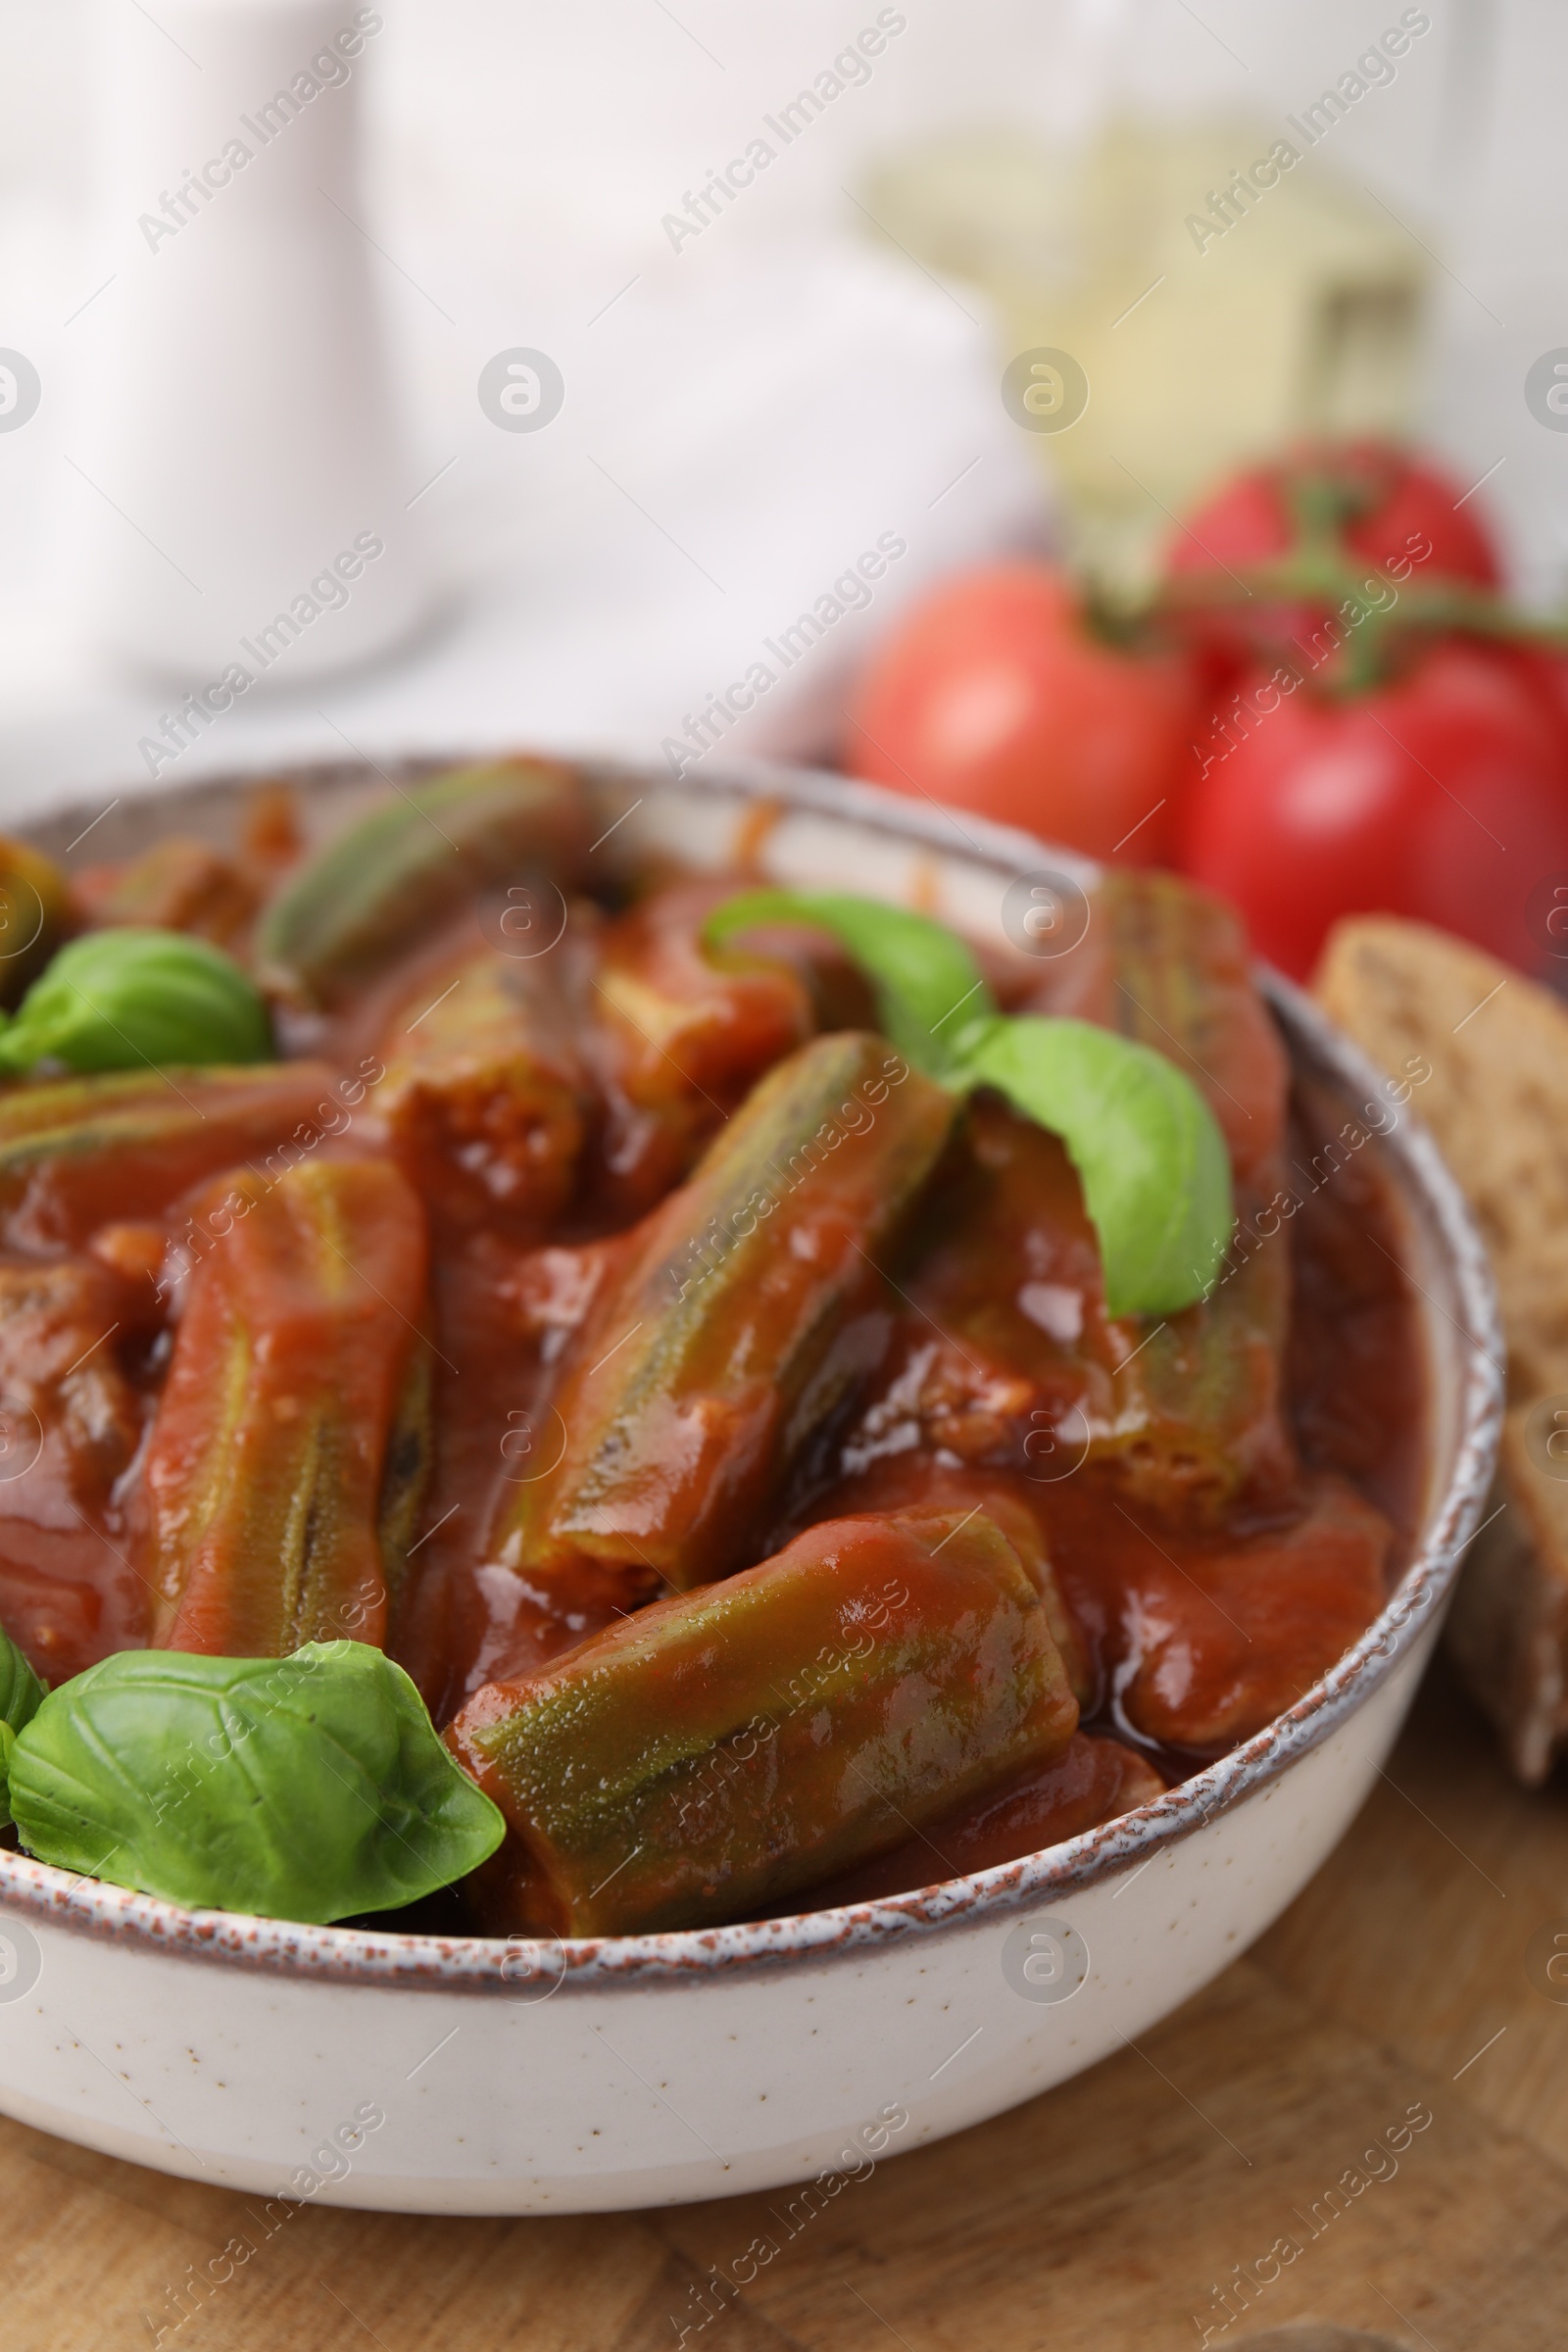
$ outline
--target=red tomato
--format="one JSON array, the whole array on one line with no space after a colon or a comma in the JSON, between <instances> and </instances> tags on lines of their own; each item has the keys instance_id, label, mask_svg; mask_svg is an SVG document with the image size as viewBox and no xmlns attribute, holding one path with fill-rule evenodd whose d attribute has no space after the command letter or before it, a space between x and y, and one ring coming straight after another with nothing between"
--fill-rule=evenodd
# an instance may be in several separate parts
<instances>
[{"instance_id":1,"label":"red tomato","mask_svg":"<svg viewBox=\"0 0 1568 2352\"><path fill-rule=\"evenodd\" d=\"M1281 461L1240 475L1192 514L1171 545L1167 567L1172 576L1191 576L1228 567L1240 571L1286 555L1298 536L1289 498L1290 484L1311 474L1326 477L1345 500L1344 540L1353 555L1378 567L1412 549L1412 538L1430 543L1431 555L1422 559L1428 574L1497 586L1500 576L1497 554L1473 505L1458 505L1463 489L1439 470L1387 444L1369 442L1302 447Z\"/></svg>"},{"instance_id":2,"label":"red tomato","mask_svg":"<svg viewBox=\"0 0 1568 2352\"><path fill-rule=\"evenodd\" d=\"M925 598L894 630L860 681L850 707L846 760L850 772L1012 824L1096 856L1108 857L1125 842L1128 861L1156 862L1169 854L1177 780L1183 779L1196 682L1178 656L1128 654L1093 634L1071 584L1050 568L1018 561L961 575Z\"/></svg>"},{"instance_id":3,"label":"red tomato","mask_svg":"<svg viewBox=\"0 0 1568 2352\"><path fill-rule=\"evenodd\" d=\"M1294 500L1309 482L1328 493L1344 550L1344 595L1397 563L1402 577L1423 584L1446 577L1494 587L1499 576L1495 552L1472 505L1459 506L1460 489L1441 472L1385 444L1304 445L1281 461L1240 475L1196 512L1170 544L1166 565L1170 578L1211 585L1225 601L1185 615L1184 627L1211 690L1222 690L1250 663L1307 644L1341 597L1270 597L1249 595L1244 576L1252 568L1289 557L1302 541L1303 527Z\"/></svg>"},{"instance_id":4,"label":"red tomato","mask_svg":"<svg viewBox=\"0 0 1568 2352\"><path fill-rule=\"evenodd\" d=\"M1523 640L1512 642L1501 656L1521 678L1559 735L1566 771L1568 767L1568 651Z\"/></svg>"},{"instance_id":5,"label":"red tomato","mask_svg":"<svg viewBox=\"0 0 1568 2352\"><path fill-rule=\"evenodd\" d=\"M1210 761L1187 801L1185 868L1242 907L1257 950L1298 979L1308 976L1330 924L1351 911L1389 911L1443 926L1528 969L1541 964L1544 944L1532 938L1526 911L1531 892L1552 874L1568 871L1568 791L1560 743L1535 698L1506 661L1452 640L1438 643L1405 677L1352 700L1330 702L1304 684L1282 696L1277 683L1255 680L1242 700L1258 713L1237 748Z\"/></svg>"}]
</instances>

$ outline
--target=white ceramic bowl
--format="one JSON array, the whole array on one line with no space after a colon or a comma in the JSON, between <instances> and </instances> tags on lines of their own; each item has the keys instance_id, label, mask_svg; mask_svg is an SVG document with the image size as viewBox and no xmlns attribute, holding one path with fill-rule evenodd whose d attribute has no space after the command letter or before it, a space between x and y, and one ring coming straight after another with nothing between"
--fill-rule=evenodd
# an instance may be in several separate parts
<instances>
[{"instance_id":1,"label":"white ceramic bowl","mask_svg":"<svg viewBox=\"0 0 1568 2352\"><path fill-rule=\"evenodd\" d=\"M1416 1555L1386 1611L1327 1677L1268 1730L1152 1805L1039 1855L915 1895L761 1924L554 1946L315 1928L178 1907L12 1855L0 1855L0 2107L32 2126L164 2170L255 2192L356 2206L472 2214L580 2211L702 2199L832 2176L810 2192L818 2207L852 2172L998 2113L1088 2067L1169 2012L1245 1949L1307 1882L1359 1808L1408 1708L1489 1485L1500 1410L1502 1351L1483 1248L1434 1147L1407 1112L1374 1150L1395 1179L1429 1366L1428 1481ZM739 832L775 876L910 896L979 936L996 931L1007 884L1048 865L1087 879L1084 864L1017 833L827 777L752 767L676 783L662 772L604 768L598 775L614 858L662 843L699 863L726 859ZM1297 1066L1357 1106L1380 1092L1375 1075L1296 991L1269 981ZM155 814L220 834L233 807L231 788L208 787L155 802ZM334 817L381 783L364 770L318 772L311 808ZM120 838L94 840L99 857L145 839L147 803ZM84 820L74 814L34 836L61 848Z\"/></svg>"}]
</instances>

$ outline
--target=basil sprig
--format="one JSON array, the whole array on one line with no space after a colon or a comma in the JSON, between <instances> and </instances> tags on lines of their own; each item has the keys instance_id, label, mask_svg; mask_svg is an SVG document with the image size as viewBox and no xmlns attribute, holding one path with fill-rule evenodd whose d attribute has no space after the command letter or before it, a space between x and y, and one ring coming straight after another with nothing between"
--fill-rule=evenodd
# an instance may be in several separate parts
<instances>
[{"instance_id":1,"label":"basil sprig","mask_svg":"<svg viewBox=\"0 0 1568 2352\"><path fill-rule=\"evenodd\" d=\"M152 1066L247 1063L270 1057L273 1050L268 1008L256 988L235 960L205 940L156 927L122 926L84 935L62 948L27 992L15 1016L0 1027L0 1072L25 1070L46 1059L82 1072Z\"/></svg>"},{"instance_id":2,"label":"basil sprig","mask_svg":"<svg viewBox=\"0 0 1568 2352\"><path fill-rule=\"evenodd\" d=\"M914 1066L942 1081L956 1073L961 1062L960 1042L974 1022L996 1016L997 1007L971 952L956 935L923 916L850 893L755 890L727 902L710 916L704 930L705 944L718 947L737 933L775 924L808 924L831 932L848 949L873 986L882 1032Z\"/></svg>"},{"instance_id":3,"label":"basil sprig","mask_svg":"<svg viewBox=\"0 0 1568 2352\"><path fill-rule=\"evenodd\" d=\"M1229 1154L1212 1109L1185 1073L1163 1054L1089 1022L1002 1014L971 952L948 929L924 916L851 894L760 889L720 906L704 926L705 943L714 948L746 931L786 922L823 928L844 943L873 985L883 1031L912 1064L956 1092L991 1085L1025 1116L1060 1137L1080 1178L1086 1206L1100 1243L1108 1311L1114 1315L1169 1315L1206 1296L1223 1262L1235 1224Z\"/></svg>"},{"instance_id":4,"label":"basil sprig","mask_svg":"<svg viewBox=\"0 0 1568 2352\"><path fill-rule=\"evenodd\" d=\"M11 1823L8 1787L11 1759L18 1735L36 1713L46 1694L46 1688L16 1644L0 1630L0 1828Z\"/></svg>"},{"instance_id":5,"label":"basil sprig","mask_svg":"<svg viewBox=\"0 0 1568 2352\"><path fill-rule=\"evenodd\" d=\"M504 1817L445 1748L411 1679L377 1648L339 1640L307 1645L286 1658L224 1658L158 1650L118 1652L47 1694L17 1735L10 1759L10 1802L24 1846L38 1859L184 1904L319 1924L410 1903L466 1875L497 1848L505 1833Z\"/></svg>"}]
</instances>

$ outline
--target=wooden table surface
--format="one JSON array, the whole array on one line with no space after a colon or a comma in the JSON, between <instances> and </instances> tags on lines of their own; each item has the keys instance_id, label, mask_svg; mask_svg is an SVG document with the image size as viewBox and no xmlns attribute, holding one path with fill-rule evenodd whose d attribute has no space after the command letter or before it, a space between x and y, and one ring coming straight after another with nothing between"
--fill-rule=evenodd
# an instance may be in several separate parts
<instances>
[{"instance_id":1,"label":"wooden table surface","mask_svg":"<svg viewBox=\"0 0 1568 2352\"><path fill-rule=\"evenodd\" d=\"M1544 1969L1553 1924L1568 1932L1568 1799L1560 1787L1527 1798L1503 1778L1480 1724L1440 1664L1374 1797L1320 1875L1256 1948L1138 2045L1027 2106L852 2182L719 2317L686 2334L687 2352L1172 2352L1200 2343L1326 2352L1378 2343L1458 2352L1559 2352L1568 2339L1568 2003L1552 2000ZM91 2154L0 2119L0 2205L8 2250L0 2279L0 2344L6 2352L141 2352L159 2340L183 2352L412 2351L432 2343L471 2352L669 2352L702 2310L701 2280L766 2226L764 2197L628 2215L504 2222L374 2216L306 2207L177 2329L169 2293L238 2228L239 2198ZM1259 2268L1282 2235L1302 2249L1224 2330L1214 2288ZM1363 2151L1413 2108L1432 2119L1401 2154L1363 2164ZM1325 2194L1349 2172L1365 2185L1336 2201Z\"/></svg>"}]
</instances>

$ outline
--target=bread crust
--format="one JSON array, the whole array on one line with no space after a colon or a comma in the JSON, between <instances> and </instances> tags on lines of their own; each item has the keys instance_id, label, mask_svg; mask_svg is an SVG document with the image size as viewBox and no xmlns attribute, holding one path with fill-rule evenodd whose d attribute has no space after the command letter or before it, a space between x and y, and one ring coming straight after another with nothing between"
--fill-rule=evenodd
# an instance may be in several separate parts
<instances>
[{"instance_id":1,"label":"bread crust","mask_svg":"<svg viewBox=\"0 0 1568 2352\"><path fill-rule=\"evenodd\" d=\"M1490 1523L1466 1562L1447 1628L1447 1645L1472 1692L1497 1728L1510 1768L1529 1787L1543 1782L1568 1732L1568 1484L1541 1443L1541 1407L1568 1396L1568 1007L1548 991L1475 948L1428 926L1390 916L1361 916L1343 921L1330 935L1313 988L1327 1013L1389 1074L1430 1067L1411 1099L1471 1203L1491 1256L1508 1349L1509 1404Z\"/></svg>"},{"instance_id":2,"label":"bread crust","mask_svg":"<svg viewBox=\"0 0 1568 2352\"><path fill-rule=\"evenodd\" d=\"M1537 1408L1520 1404L1507 1414L1490 1518L1466 1561L1446 1627L1446 1642L1467 1684L1496 1728L1515 1778L1529 1788L1544 1784L1568 1729L1568 1486L1544 1476L1530 1455L1528 1427Z\"/></svg>"}]
</instances>

